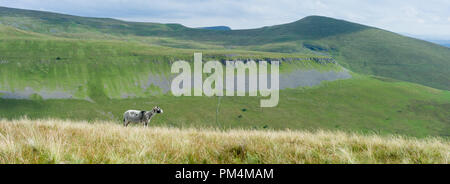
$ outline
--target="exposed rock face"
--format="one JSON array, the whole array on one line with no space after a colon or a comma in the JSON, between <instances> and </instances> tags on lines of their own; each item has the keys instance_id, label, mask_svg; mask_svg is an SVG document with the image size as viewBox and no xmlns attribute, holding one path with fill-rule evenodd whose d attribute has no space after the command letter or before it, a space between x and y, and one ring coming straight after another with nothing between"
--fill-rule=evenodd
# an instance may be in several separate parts
<instances>
[{"instance_id":1,"label":"exposed rock face","mask_svg":"<svg viewBox=\"0 0 450 184\"><path fill-rule=\"evenodd\" d=\"M300 58L286 58L282 57L284 58L272 58L254 59L245 59L239 60L245 63L252 60L256 62L263 61L267 61L268 63L272 63L272 61L279 61L281 65L281 63L291 63L301 61L312 61L321 64L337 64L337 62L332 58L320 58L316 57ZM219 61L223 64L225 65L227 60L228 61L230 60L225 59L220 59ZM230 62L234 62L238 60L234 60Z\"/></svg>"},{"instance_id":2,"label":"exposed rock face","mask_svg":"<svg viewBox=\"0 0 450 184\"><path fill-rule=\"evenodd\" d=\"M280 89L294 88L301 87L309 87L314 86L320 84L320 82L325 81L332 81L342 79L348 79L352 77L350 73L346 70L340 71L329 71L323 72L315 70L298 70L291 73L283 74L280 75Z\"/></svg>"},{"instance_id":3,"label":"exposed rock face","mask_svg":"<svg viewBox=\"0 0 450 184\"><path fill-rule=\"evenodd\" d=\"M337 71L320 71L312 69L313 70L297 70L287 73L280 73L280 81L279 85L280 89L296 88L301 87L309 87L314 86L319 84L323 81L332 81L342 79L347 79L351 78L351 74L347 70ZM73 94L69 92L63 91L36 91L28 87L24 89L26 90L10 92L12 91L0 91L0 98L11 99L30 99L32 95L36 94L45 99L73 99ZM163 94L170 93L170 86L171 82L175 75L170 76L170 77L152 74L148 77L148 81L143 81L141 87L143 91L152 86L159 88ZM131 94L127 94L125 93L120 96L120 98L133 98L138 96ZM247 73L245 84L245 88L248 92L249 81L248 80L248 75ZM270 75L268 75L268 86L271 87L270 80ZM235 89L237 89L237 78L235 75ZM191 85L193 87L193 79Z\"/></svg>"},{"instance_id":4,"label":"exposed rock face","mask_svg":"<svg viewBox=\"0 0 450 184\"><path fill-rule=\"evenodd\" d=\"M341 70L320 71L315 69L298 69L284 73L280 73L280 89L284 89L302 87L308 87L317 85L324 81L330 81L342 79L347 79L352 77L348 70L345 69ZM44 99L70 99L75 98L74 95L77 91L77 89L70 90L43 90L37 91L31 87L27 87L23 90L10 89L0 86L0 98L13 99L32 99L36 97ZM142 90L147 95L154 95L170 93L172 80L178 75L174 74L164 74L150 73L146 79L135 79L132 83L137 90L138 91ZM264 60L271 64L274 61L278 61L281 63L292 63L304 61L310 61L321 64L337 64L333 58L321 58L317 57L301 58L264 58L256 61ZM112 98L128 98L143 97L141 93L137 93L121 90L119 96L114 96L111 94L105 94ZM245 88L248 92L249 81L248 83L248 74L246 74ZM237 76L235 76L235 91L237 88ZM252 60L250 59L243 59L244 64ZM268 85L270 88L270 75L268 75ZM219 61L226 65L226 60L224 59ZM80 84L80 86L86 87L87 84ZM89 100L89 97L83 97L83 99ZM193 78L191 86L193 87ZM235 59L232 64L237 61Z\"/></svg>"},{"instance_id":5,"label":"exposed rock face","mask_svg":"<svg viewBox=\"0 0 450 184\"><path fill-rule=\"evenodd\" d=\"M32 95L36 95L42 97L42 99L70 99L74 96L71 93L63 91L50 91L44 90L40 91L36 91L30 87L26 87L24 90L11 92L12 91L0 91L0 97L6 99L30 99Z\"/></svg>"},{"instance_id":6,"label":"exposed rock face","mask_svg":"<svg viewBox=\"0 0 450 184\"><path fill-rule=\"evenodd\" d=\"M171 86L171 82L174 77L174 76L169 77L167 76L152 74L150 74L148 78L148 82L147 80L145 84L146 85L140 86L145 90L151 86L152 85L160 88L164 94L169 92Z\"/></svg>"}]
</instances>

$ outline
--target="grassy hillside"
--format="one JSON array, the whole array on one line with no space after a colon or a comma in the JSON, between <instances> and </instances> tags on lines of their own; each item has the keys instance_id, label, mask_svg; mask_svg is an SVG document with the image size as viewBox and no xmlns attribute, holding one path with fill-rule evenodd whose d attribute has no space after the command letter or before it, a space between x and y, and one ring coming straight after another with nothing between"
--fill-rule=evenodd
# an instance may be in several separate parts
<instances>
[{"instance_id":1,"label":"grassy hillside","mask_svg":"<svg viewBox=\"0 0 450 184\"><path fill-rule=\"evenodd\" d=\"M333 56L343 65L356 72L381 76L417 83L441 89L450 90L450 49L442 46L418 40L375 28L340 20L325 17L311 16L292 23L247 30L235 30L225 31L188 28L178 24L167 24L127 22L111 19L88 18L43 12L13 9L0 7L0 24L8 25L24 30L66 37L105 39L114 39L137 40L143 43L185 48L228 48L245 49L276 52L297 52L306 53L317 52Z\"/></svg>"},{"instance_id":2,"label":"grassy hillside","mask_svg":"<svg viewBox=\"0 0 450 184\"><path fill-rule=\"evenodd\" d=\"M450 111L450 93L414 84L376 77L360 76L355 74L352 79L322 83L320 86L281 90L280 95L279 106L272 108L260 108L259 105L261 97L222 97L220 101L219 112L216 119L216 113L218 102L217 97L175 97L168 95L163 95L144 98L115 99L95 98L95 102L74 99L46 100L37 99L33 100L0 99L0 117L15 119L24 116L34 119L51 118L82 120L109 120L121 125L123 112L129 109L149 109L156 105L163 107L165 113L156 117L152 121L152 126L199 127L242 128L261 129L318 129L352 131L363 133L400 134L419 137L434 136L441 136L445 137L450 135Z\"/></svg>"},{"instance_id":3,"label":"grassy hillside","mask_svg":"<svg viewBox=\"0 0 450 184\"><path fill-rule=\"evenodd\" d=\"M223 50L211 50L182 49L159 46L152 46L138 42L114 40L110 41L102 40L83 40L68 38L61 38L22 31L6 26L0 26L0 97L2 91L10 92L33 91L28 93L44 91L50 96L56 92L67 98L85 99L90 98L91 100L101 96L111 98L123 98L123 96L146 97L163 93L167 93L167 89L161 89L161 86L170 87L170 64L178 60L193 61L193 52L202 52L204 61L215 60L244 60L248 59L261 60L306 59L294 63L285 61L280 68L282 73L295 69L312 69L325 71L332 70L340 70L340 66L332 63L322 64L316 62L330 57L307 54L287 54L281 53L249 51L233 49Z\"/></svg>"},{"instance_id":4,"label":"grassy hillside","mask_svg":"<svg viewBox=\"0 0 450 184\"><path fill-rule=\"evenodd\" d=\"M321 17L308 17L294 23L248 30L211 30L187 28L181 25L125 22L111 19L88 18L34 11L0 8L0 97L12 96L17 99L0 99L0 118L15 119L26 116L32 119L52 118L95 121L106 120L119 124L124 111L130 109L150 109L156 105L163 107L165 114L154 118L152 125L182 127L204 127L264 129L319 129L349 131L364 133L397 134L420 137L433 136L450 136L450 92L394 79L417 82L447 90L449 81L448 49L425 42L404 37L378 29L339 20ZM342 65L355 71L350 79L325 82L311 87L296 87L292 89L283 89L280 94L280 102L277 107L267 109L259 108L260 97L222 97L218 106L218 97L172 97L162 86L170 86L169 74L171 63L177 60L193 61L193 52L203 52L203 60L240 60L244 59L267 60L282 60L281 73L286 74L298 70L313 70L322 73L330 71L343 71ZM332 61L334 57L340 64L321 61Z\"/></svg>"},{"instance_id":5,"label":"grassy hillside","mask_svg":"<svg viewBox=\"0 0 450 184\"><path fill-rule=\"evenodd\" d=\"M53 120L23 120L8 121L0 120L0 163L136 163L184 163L188 164L201 163L241 163L260 164L269 163L273 164L284 163L352 163L409 163L419 164L430 163L449 164L450 143L446 140L433 138L419 139L400 137L386 137L375 135L365 136L340 132L318 131L314 132L300 131L269 131L239 130L221 131L210 129L200 129L150 128L146 129L129 127L125 128L113 123L103 122L88 123L84 122L73 122Z\"/></svg>"}]
</instances>

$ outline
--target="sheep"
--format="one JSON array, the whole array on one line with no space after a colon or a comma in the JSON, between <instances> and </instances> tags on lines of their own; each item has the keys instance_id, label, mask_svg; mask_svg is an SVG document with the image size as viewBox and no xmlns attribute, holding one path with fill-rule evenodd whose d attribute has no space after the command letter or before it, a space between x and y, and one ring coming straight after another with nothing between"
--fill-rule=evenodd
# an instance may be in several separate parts
<instances>
[{"instance_id":1,"label":"sheep","mask_svg":"<svg viewBox=\"0 0 450 184\"><path fill-rule=\"evenodd\" d=\"M143 123L146 128L148 125L148 124L153 116L158 113L163 113L163 111L160 107L156 106L150 111L132 110L127 110L124 114L123 122L125 127L127 127L130 122L137 123Z\"/></svg>"}]
</instances>

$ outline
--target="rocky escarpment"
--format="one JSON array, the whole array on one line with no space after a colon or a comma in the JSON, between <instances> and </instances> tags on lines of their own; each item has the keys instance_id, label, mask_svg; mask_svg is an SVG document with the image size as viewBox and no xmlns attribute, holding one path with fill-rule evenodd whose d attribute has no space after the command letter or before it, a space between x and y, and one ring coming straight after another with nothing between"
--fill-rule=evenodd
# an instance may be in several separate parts
<instances>
[{"instance_id":1,"label":"rocky escarpment","mask_svg":"<svg viewBox=\"0 0 450 184\"><path fill-rule=\"evenodd\" d=\"M271 58L266 58L268 57L262 58L241 58L237 59L231 58L233 59L228 58L209 56L211 57L206 57L206 59L217 60L224 64L228 61L242 61L245 63L252 60L256 62L263 61L268 61L266 62L270 63L273 61L278 61L281 63L292 63L300 61L311 61L320 64L337 64L337 62L334 58L318 57L301 57L303 58L297 57L291 57Z\"/></svg>"}]
</instances>

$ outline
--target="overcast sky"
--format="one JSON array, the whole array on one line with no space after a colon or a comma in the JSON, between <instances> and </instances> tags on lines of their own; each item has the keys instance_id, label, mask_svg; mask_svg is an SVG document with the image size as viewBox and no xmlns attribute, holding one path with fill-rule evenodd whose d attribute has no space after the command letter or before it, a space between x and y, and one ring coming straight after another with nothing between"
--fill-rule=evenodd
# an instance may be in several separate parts
<instances>
[{"instance_id":1,"label":"overcast sky","mask_svg":"<svg viewBox=\"0 0 450 184\"><path fill-rule=\"evenodd\" d=\"M179 23L191 27L198 27L224 25L237 29L255 28L292 22L309 15L322 15L386 29L395 32L418 36L429 39L445 39L450 40L450 0L358 0L240 0L213 0L209 1L203 0L0 0L0 6L48 11L82 16L101 17L108 17L133 21L169 23Z\"/></svg>"}]
</instances>

